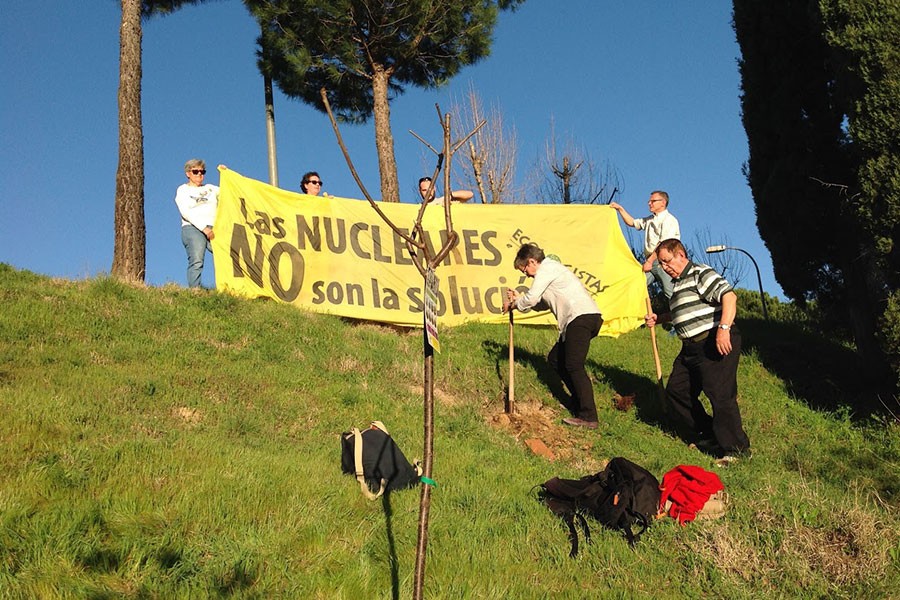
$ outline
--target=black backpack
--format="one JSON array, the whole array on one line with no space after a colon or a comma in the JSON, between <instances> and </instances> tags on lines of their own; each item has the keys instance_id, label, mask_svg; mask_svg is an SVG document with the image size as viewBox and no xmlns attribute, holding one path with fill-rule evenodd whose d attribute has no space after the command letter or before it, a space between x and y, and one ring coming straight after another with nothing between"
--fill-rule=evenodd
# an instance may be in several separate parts
<instances>
[{"instance_id":1,"label":"black backpack","mask_svg":"<svg viewBox=\"0 0 900 600\"><path fill-rule=\"evenodd\" d=\"M578 554L578 537L575 520L581 525L586 541L590 544L590 531L584 515L591 516L607 528L622 532L632 548L650 525L659 508L660 492L658 480L647 470L624 458L617 457L610 460L604 471L575 480L555 477L541 484L538 497L555 514L562 518L568 527L571 546L570 557Z\"/></svg>"},{"instance_id":2,"label":"black backpack","mask_svg":"<svg viewBox=\"0 0 900 600\"><path fill-rule=\"evenodd\" d=\"M342 450L341 459L342 472L349 474L355 474L363 494L370 499L376 499L386 492L411 487L419 483L423 471L417 462L410 464L381 421L374 421L369 429L361 432L356 428L342 434L341 439Z\"/></svg>"}]
</instances>

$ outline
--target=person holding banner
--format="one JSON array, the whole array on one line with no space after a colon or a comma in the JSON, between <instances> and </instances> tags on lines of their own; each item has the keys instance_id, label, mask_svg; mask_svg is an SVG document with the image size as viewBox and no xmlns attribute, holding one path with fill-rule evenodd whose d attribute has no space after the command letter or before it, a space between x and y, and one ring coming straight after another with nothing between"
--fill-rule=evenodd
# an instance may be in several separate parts
<instances>
[{"instance_id":1,"label":"person holding banner","mask_svg":"<svg viewBox=\"0 0 900 600\"><path fill-rule=\"evenodd\" d=\"M737 400L737 372L742 339L734 324L737 307L737 296L728 282L710 266L693 263L687 259L685 247L678 239L667 239L660 243L655 252L664 269L674 279L674 290L671 300L671 318L674 330L682 342L682 349L675 359L666 389L667 404L678 425L688 428L690 436L698 436L697 447L707 448L720 457L716 464L727 464L750 452L750 441L744 430ZM698 399L702 390L711 403L713 415L709 416ZM653 328L659 316L652 312L645 317L646 326Z\"/></svg>"},{"instance_id":2,"label":"person holding banner","mask_svg":"<svg viewBox=\"0 0 900 600\"><path fill-rule=\"evenodd\" d=\"M204 160L190 159L185 164L185 173L188 181L177 188L175 202L181 215L182 227L182 241L187 254L187 283L190 288L197 288L201 286L201 277L207 250L212 252L210 241L214 238L213 228L216 216L219 188L211 184L203 184L206 172Z\"/></svg>"},{"instance_id":3,"label":"person holding banner","mask_svg":"<svg viewBox=\"0 0 900 600\"><path fill-rule=\"evenodd\" d=\"M474 197L474 193L468 190L455 190L451 192L451 202L467 202ZM432 182L432 178L428 177L422 177L419 181L419 191L422 198L425 199ZM437 206L443 206L444 202L444 196L434 197L435 190L431 188L431 200L428 202Z\"/></svg>"},{"instance_id":4,"label":"person holding banner","mask_svg":"<svg viewBox=\"0 0 900 600\"><path fill-rule=\"evenodd\" d=\"M660 265L657 258L655 249L662 240L671 239L680 239L680 228L678 220L668 211L669 197L666 191L657 190L652 192L647 203L651 214L643 218L633 218L621 205L613 201L608 205L617 211L627 226L633 227L638 230L644 230L644 249L645 261L642 266L648 285L655 279L660 283L667 301L671 298L673 290L673 283L671 278Z\"/></svg>"},{"instance_id":5,"label":"person holding banner","mask_svg":"<svg viewBox=\"0 0 900 600\"><path fill-rule=\"evenodd\" d=\"M300 188L302 193L317 196L321 193L324 183L317 172L306 172L301 179ZM332 196L324 192L323 197L330 197Z\"/></svg>"},{"instance_id":6,"label":"person holding banner","mask_svg":"<svg viewBox=\"0 0 900 600\"><path fill-rule=\"evenodd\" d=\"M548 363L559 375L572 395L571 402L562 401L575 417L562 419L565 425L597 429L598 420L592 383L585 368L585 363L592 339L598 335L603 321L600 311L590 293L572 271L553 258L545 257L543 250L535 243L522 244L518 251L514 263L515 268L533 279L532 287L522 295L511 288L507 290L507 299L503 306L504 314L514 308L524 312L531 310L550 310L558 321L559 338L548 354Z\"/></svg>"}]
</instances>

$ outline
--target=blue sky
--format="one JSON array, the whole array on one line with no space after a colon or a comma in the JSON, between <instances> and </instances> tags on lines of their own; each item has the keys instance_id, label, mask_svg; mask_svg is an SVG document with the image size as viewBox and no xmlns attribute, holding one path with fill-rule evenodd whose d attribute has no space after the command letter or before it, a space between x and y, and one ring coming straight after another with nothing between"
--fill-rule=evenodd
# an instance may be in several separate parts
<instances>
[{"instance_id":1,"label":"blue sky","mask_svg":"<svg viewBox=\"0 0 900 600\"><path fill-rule=\"evenodd\" d=\"M517 12L500 14L491 56L463 72L440 90L411 89L392 102L392 123L403 199L415 202L417 178L433 169L433 160L409 129L438 146L441 138L435 104L445 111L473 85L486 104L497 104L518 133L518 178L523 182L543 149L553 124L558 137L573 137L597 159L616 166L624 185L616 199L635 216L644 216L650 190L667 189L687 243L699 230L750 252L759 264L766 292L784 297L773 275L770 256L758 234L752 196L740 169L747 158L747 140L740 121L738 50L730 23L730 2L529 0ZM0 147L0 262L56 277L85 278L108 272L112 264L117 135L118 40L121 6L114 0L79 2L31 0L4 4L0 19L0 127L4 142ZM221 162L249 177L268 180L262 82L255 64L257 27L239 0L221 0L145 22L143 44L143 116L145 143L145 207L147 230L147 280L151 285L184 284L186 261L180 239L180 222L173 200L176 187L184 181L183 164L189 157L202 157L210 168ZM361 198L324 114L275 92L279 187L297 190L302 172L316 169L333 195ZM379 183L372 122L359 126L343 126L342 133L369 192L378 195ZM740 287L757 288L753 266L746 263ZM218 175L212 167L206 181L218 184ZM741 253L733 252L735 262L748 261Z\"/></svg>"}]
</instances>

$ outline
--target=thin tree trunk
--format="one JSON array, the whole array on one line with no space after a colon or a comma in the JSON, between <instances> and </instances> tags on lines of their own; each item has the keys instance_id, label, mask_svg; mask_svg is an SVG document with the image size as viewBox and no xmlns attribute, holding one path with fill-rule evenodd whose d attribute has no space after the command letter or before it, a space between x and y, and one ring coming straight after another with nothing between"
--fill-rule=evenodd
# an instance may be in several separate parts
<instances>
[{"instance_id":1,"label":"thin tree trunk","mask_svg":"<svg viewBox=\"0 0 900 600\"><path fill-rule=\"evenodd\" d=\"M382 201L393 202L400 202L399 188L392 133L390 123L390 109L388 99L388 86L390 75L385 69L377 66L373 80L373 94L376 150L378 155L381 183Z\"/></svg>"},{"instance_id":2,"label":"thin tree trunk","mask_svg":"<svg viewBox=\"0 0 900 600\"><path fill-rule=\"evenodd\" d=\"M423 330L424 352L424 389L425 393L424 404L424 452L423 477L431 481L433 469L434 411L434 397L433 393L434 381L433 369L434 361L433 357L434 351L427 339L427 333ZM414 574L414 581L413 600L422 600L424 589L430 508L431 483L423 483L421 487L417 539L417 547Z\"/></svg>"},{"instance_id":3,"label":"thin tree trunk","mask_svg":"<svg viewBox=\"0 0 900 600\"><path fill-rule=\"evenodd\" d=\"M120 79L118 95L119 143L114 222L114 254L111 272L114 277L131 281L144 281L146 266L146 235L144 209L144 169L141 106L141 41L142 37L141 20L141 0L122 0L122 16L120 32Z\"/></svg>"}]
</instances>

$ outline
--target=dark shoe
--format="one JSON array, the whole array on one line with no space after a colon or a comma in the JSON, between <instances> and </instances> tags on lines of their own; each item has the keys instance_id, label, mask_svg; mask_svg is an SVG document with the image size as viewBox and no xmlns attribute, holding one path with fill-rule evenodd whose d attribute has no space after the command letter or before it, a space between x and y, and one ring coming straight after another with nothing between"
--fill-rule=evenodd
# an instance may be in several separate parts
<instances>
[{"instance_id":1,"label":"dark shoe","mask_svg":"<svg viewBox=\"0 0 900 600\"><path fill-rule=\"evenodd\" d=\"M575 417L570 418L566 418L562 419L563 424L571 426L580 427L584 427L590 429L595 429L599 426L597 421L589 421Z\"/></svg>"},{"instance_id":2,"label":"dark shoe","mask_svg":"<svg viewBox=\"0 0 900 600\"><path fill-rule=\"evenodd\" d=\"M690 444L689 448L696 449L704 453L717 457L723 457L726 453L714 439L699 439L695 442Z\"/></svg>"},{"instance_id":3,"label":"dark shoe","mask_svg":"<svg viewBox=\"0 0 900 600\"><path fill-rule=\"evenodd\" d=\"M560 405L561 405L572 415L577 417L580 408L574 401L571 397L563 400L559 400Z\"/></svg>"}]
</instances>

